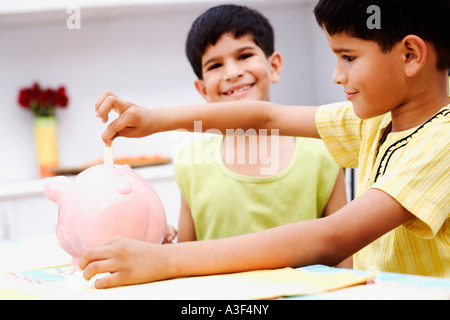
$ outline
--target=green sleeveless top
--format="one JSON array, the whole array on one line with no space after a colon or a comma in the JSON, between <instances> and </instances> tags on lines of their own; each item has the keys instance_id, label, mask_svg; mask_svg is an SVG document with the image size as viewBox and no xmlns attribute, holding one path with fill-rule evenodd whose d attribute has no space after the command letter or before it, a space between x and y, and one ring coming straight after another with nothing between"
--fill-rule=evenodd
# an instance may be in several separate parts
<instances>
[{"instance_id":1,"label":"green sleeveless top","mask_svg":"<svg viewBox=\"0 0 450 320\"><path fill-rule=\"evenodd\" d=\"M291 160L287 167L274 176L255 177L238 174L228 169L223 162L222 155L223 136L213 136L205 139L199 139L183 147L174 161L175 169L175 177L182 194L189 205L195 226L197 240L220 238L258 231L296 221L313 219L321 217L335 185L339 168L326 149L322 141L318 139L302 138L296 138L295 150Z\"/></svg>"}]
</instances>

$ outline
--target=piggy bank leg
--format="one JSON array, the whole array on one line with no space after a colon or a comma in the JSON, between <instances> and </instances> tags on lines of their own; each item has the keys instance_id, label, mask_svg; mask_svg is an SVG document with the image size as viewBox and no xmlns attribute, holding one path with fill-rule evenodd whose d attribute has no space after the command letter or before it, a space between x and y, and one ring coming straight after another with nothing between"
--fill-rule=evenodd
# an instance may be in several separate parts
<instances>
[{"instance_id":1,"label":"piggy bank leg","mask_svg":"<svg viewBox=\"0 0 450 320\"><path fill-rule=\"evenodd\" d=\"M73 257L71 264L71 271L74 272L81 271L80 266L79 268L79 263L80 257Z\"/></svg>"}]
</instances>

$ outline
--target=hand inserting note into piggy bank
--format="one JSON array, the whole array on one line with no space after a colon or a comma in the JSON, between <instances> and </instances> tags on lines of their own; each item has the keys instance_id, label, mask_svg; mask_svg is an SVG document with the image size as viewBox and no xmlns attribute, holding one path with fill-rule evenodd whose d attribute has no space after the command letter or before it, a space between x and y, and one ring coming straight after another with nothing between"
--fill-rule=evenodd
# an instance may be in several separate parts
<instances>
[{"instance_id":1,"label":"hand inserting note into piggy bank","mask_svg":"<svg viewBox=\"0 0 450 320\"><path fill-rule=\"evenodd\" d=\"M107 240L117 235L123 236L154 243L162 243L166 226L166 218L163 206L158 196L148 182L127 165L116 165L109 167L102 165L96 165L85 170L76 176L73 180L63 176L48 178L44 179L44 191L47 198L58 204L58 212L57 239L62 248L73 257L72 268L79 269L79 260L86 249L95 247Z\"/></svg>"}]
</instances>

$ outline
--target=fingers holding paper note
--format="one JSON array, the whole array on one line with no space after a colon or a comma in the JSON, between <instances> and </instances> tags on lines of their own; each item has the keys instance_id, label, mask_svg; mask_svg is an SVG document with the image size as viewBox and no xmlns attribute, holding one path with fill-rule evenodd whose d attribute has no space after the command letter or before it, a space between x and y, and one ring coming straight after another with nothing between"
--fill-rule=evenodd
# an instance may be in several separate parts
<instances>
[{"instance_id":1,"label":"fingers holding paper note","mask_svg":"<svg viewBox=\"0 0 450 320\"><path fill-rule=\"evenodd\" d=\"M132 138L137 138L146 136L156 132L152 129L156 121L150 115L151 110L132 104L131 102L121 99L109 91L105 91L98 99L95 105L96 115L98 117L104 122L108 122L108 116L111 111L115 111L119 116L109 124L103 133L102 138L106 146L110 147L112 142L116 137L120 136Z\"/></svg>"}]
</instances>

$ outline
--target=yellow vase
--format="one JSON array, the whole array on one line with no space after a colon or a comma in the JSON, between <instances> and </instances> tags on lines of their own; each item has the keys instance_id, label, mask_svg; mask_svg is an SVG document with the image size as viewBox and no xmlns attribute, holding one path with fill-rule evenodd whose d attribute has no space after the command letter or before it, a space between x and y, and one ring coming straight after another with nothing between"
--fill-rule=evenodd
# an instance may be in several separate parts
<instances>
[{"instance_id":1,"label":"yellow vase","mask_svg":"<svg viewBox=\"0 0 450 320\"><path fill-rule=\"evenodd\" d=\"M51 171L58 166L57 132L57 124L56 117L52 116L48 116L44 117L35 117L35 127L34 125L37 158L39 167L40 175L42 178L56 175Z\"/></svg>"}]
</instances>

